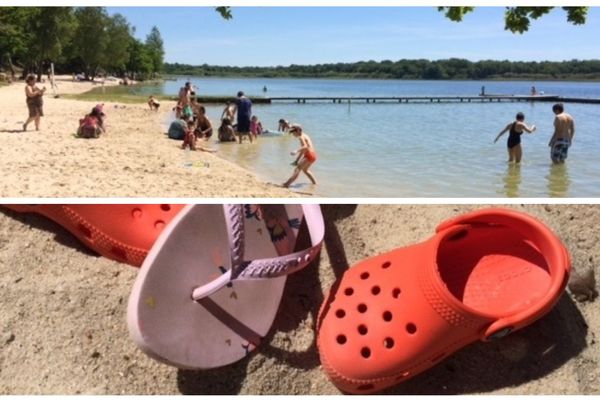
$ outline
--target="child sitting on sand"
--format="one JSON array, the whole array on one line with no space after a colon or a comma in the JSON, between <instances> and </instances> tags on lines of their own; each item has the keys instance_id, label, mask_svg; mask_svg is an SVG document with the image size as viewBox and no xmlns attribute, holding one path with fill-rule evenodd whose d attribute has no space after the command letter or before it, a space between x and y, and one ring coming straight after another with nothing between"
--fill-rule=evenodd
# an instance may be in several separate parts
<instances>
[{"instance_id":1,"label":"child sitting on sand","mask_svg":"<svg viewBox=\"0 0 600 400\"><path fill-rule=\"evenodd\" d=\"M313 184L317 184L316 180L312 173L307 169L316 161L317 157L314 147L310 138L307 134L303 133L302 127L297 124L292 124L288 133L292 134L300 140L301 147L296 151L292 152L291 155L297 155L296 160L291 164L296 166L296 167L292 175L283 185L285 187L289 187L297 178L301 172L304 172Z\"/></svg>"},{"instance_id":2,"label":"child sitting on sand","mask_svg":"<svg viewBox=\"0 0 600 400\"><path fill-rule=\"evenodd\" d=\"M79 120L79 127L77 132L77 136L81 138L98 138L100 134L105 133L104 120L105 115L103 111L103 104L99 104L93 108L91 112L84 117L85 118Z\"/></svg>"},{"instance_id":3,"label":"child sitting on sand","mask_svg":"<svg viewBox=\"0 0 600 400\"><path fill-rule=\"evenodd\" d=\"M235 132L231 124L231 120L228 118L224 118L221 125L218 129L218 138L220 142L234 142L236 141Z\"/></svg>"},{"instance_id":4,"label":"child sitting on sand","mask_svg":"<svg viewBox=\"0 0 600 400\"><path fill-rule=\"evenodd\" d=\"M258 135L262 134L263 130L262 123L258 120L257 116L253 115L251 119L250 126L250 131L251 133L254 137L256 139Z\"/></svg>"}]
</instances>

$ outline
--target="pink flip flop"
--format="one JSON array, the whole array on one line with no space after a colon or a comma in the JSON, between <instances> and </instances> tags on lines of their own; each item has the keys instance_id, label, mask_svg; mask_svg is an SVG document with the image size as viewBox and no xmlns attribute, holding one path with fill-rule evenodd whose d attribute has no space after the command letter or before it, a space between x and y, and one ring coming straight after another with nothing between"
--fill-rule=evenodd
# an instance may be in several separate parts
<instances>
[{"instance_id":1,"label":"pink flip flop","mask_svg":"<svg viewBox=\"0 0 600 400\"><path fill-rule=\"evenodd\" d=\"M244 357L257 347L272 325L282 296L287 275L309 265L319 253L324 234L323 219L318 205L272 205L252 206L230 205L194 205L185 207L160 236L140 269L129 300L127 317L131 337L142 350L157 360L186 369L207 369L230 364ZM310 248L295 252L296 238L303 219L307 225L312 244Z\"/></svg>"},{"instance_id":2,"label":"pink flip flop","mask_svg":"<svg viewBox=\"0 0 600 400\"><path fill-rule=\"evenodd\" d=\"M140 266L159 234L169 222L182 209L184 205L152 204L48 204L44 205L2 205L14 211L24 213L37 213L58 223L70 232L88 247L104 257L136 266Z\"/></svg>"}]
</instances>

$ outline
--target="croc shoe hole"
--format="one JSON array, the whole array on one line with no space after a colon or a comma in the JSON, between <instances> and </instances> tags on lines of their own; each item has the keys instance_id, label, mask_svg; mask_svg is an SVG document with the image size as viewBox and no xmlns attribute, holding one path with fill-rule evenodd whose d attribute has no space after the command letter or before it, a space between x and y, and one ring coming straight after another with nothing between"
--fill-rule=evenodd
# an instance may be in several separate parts
<instances>
[{"instance_id":1,"label":"croc shoe hole","mask_svg":"<svg viewBox=\"0 0 600 400\"><path fill-rule=\"evenodd\" d=\"M415 324L413 323L408 323L406 326L406 331L410 334L415 334L417 332L417 328Z\"/></svg>"},{"instance_id":2,"label":"croc shoe hole","mask_svg":"<svg viewBox=\"0 0 600 400\"><path fill-rule=\"evenodd\" d=\"M344 294L347 296L349 296L353 295L354 291L352 288L347 288L344 290Z\"/></svg>"},{"instance_id":3,"label":"croc shoe hole","mask_svg":"<svg viewBox=\"0 0 600 400\"><path fill-rule=\"evenodd\" d=\"M371 289L371 293L374 295L378 295L381 291L380 287L378 286L373 286Z\"/></svg>"},{"instance_id":4,"label":"croc shoe hole","mask_svg":"<svg viewBox=\"0 0 600 400\"><path fill-rule=\"evenodd\" d=\"M336 338L337 343L341 345L345 344L347 341L347 339L345 335L338 335Z\"/></svg>"},{"instance_id":5,"label":"croc shoe hole","mask_svg":"<svg viewBox=\"0 0 600 400\"><path fill-rule=\"evenodd\" d=\"M364 324L363 326L362 324L358 326L358 331L360 335L366 335L368 333L368 329Z\"/></svg>"},{"instance_id":6,"label":"croc shoe hole","mask_svg":"<svg viewBox=\"0 0 600 400\"><path fill-rule=\"evenodd\" d=\"M382 315L382 317L384 321L389 322L392 320L393 316L391 312L389 311L385 311Z\"/></svg>"},{"instance_id":7,"label":"croc shoe hole","mask_svg":"<svg viewBox=\"0 0 600 400\"><path fill-rule=\"evenodd\" d=\"M367 347L363 347L361 350L361 356L364 358L369 358L371 355L371 350Z\"/></svg>"},{"instance_id":8,"label":"croc shoe hole","mask_svg":"<svg viewBox=\"0 0 600 400\"><path fill-rule=\"evenodd\" d=\"M394 288L392 291L392 297L396 299L398 298L401 292L402 291L398 288Z\"/></svg>"},{"instance_id":9,"label":"croc shoe hole","mask_svg":"<svg viewBox=\"0 0 600 400\"><path fill-rule=\"evenodd\" d=\"M368 272L364 272L360 274L360 279L365 280L369 278L370 274Z\"/></svg>"},{"instance_id":10,"label":"croc shoe hole","mask_svg":"<svg viewBox=\"0 0 600 400\"><path fill-rule=\"evenodd\" d=\"M365 313L367 310L367 305L362 303L358 305L357 309L359 313Z\"/></svg>"},{"instance_id":11,"label":"croc shoe hole","mask_svg":"<svg viewBox=\"0 0 600 400\"><path fill-rule=\"evenodd\" d=\"M335 314L337 318L344 318L346 314L344 310L342 309L338 309Z\"/></svg>"}]
</instances>

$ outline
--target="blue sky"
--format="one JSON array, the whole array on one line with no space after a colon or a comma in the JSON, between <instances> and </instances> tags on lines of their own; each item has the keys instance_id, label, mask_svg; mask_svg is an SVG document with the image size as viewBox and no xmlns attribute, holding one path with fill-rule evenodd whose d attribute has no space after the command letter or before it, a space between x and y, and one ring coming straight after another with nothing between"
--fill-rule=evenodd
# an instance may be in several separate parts
<instances>
[{"instance_id":1,"label":"blue sky","mask_svg":"<svg viewBox=\"0 0 600 400\"><path fill-rule=\"evenodd\" d=\"M182 63L245 66L251 65L260 66L349 62L365 60L436 59L455 57L476 61L483 59L501 59L534 61L549 60L591 59L600 57L597 41L600 36L600 7L591 7L586 25L576 26L566 22L566 15L560 8L532 23L529 31L521 35L504 31L504 7L478 7L460 23L449 22L435 7L233 7L233 20L225 21L210 7L108 7L109 14L122 13L136 28L136 36L143 40L153 25L158 26L165 43L165 61Z\"/></svg>"}]
</instances>

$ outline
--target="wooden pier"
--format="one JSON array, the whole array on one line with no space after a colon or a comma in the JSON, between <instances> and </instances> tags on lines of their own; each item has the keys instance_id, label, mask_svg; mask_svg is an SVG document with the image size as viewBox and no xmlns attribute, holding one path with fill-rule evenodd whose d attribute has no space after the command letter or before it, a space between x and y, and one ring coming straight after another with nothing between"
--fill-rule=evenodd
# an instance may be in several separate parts
<instances>
[{"instance_id":1,"label":"wooden pier","mask_svg":"<svg viewBox=\"0 0 600 400\"><path fill-rule=\"evenodd\" d=\"M363 103L483 103L506 102L552 102L577 103L600 104L600 99L586 98L575 98L552 95L521 96L517 95L478 95L476 96L406 96L372 97L368 96L330 97L326 96L310 97L273 97L267 98L269 103L278 102L294 102L304 104L308 102L329 102L345 104L362 102Z\"/></svg>"}]
</instances>

